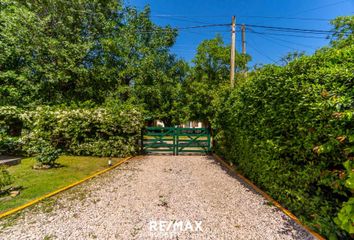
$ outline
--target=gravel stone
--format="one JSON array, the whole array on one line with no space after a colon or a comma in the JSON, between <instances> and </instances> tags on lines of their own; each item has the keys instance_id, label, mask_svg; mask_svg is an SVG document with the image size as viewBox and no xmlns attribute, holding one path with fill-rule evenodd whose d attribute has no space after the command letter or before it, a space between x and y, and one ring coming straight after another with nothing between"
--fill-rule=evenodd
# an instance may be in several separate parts
<instances>
[{"instance_id":1,"label":"gravel stone","mask_svg":"<svg viewBox=\"0 0 354 240\"><path fill-rule=\"evenodd\" d=\"M144 156L135 158L107 173L71 189L37 205L21 212L20 216L10 224L6 218L0 221L0 239L84 239L235 239L260 239L264 240L277 239L281 240L294 239L314 239L309 233L276 208L267 204L267 200L236 178L229 175L211 156ZM151 224L163 224L165 220L169 224L182 222L184 229L161 231L150 228ZM196 228L195 221L200 222L202 231ZM193 227L193 231L187 227L188 221Z\"/></svg>"}]
</instances>

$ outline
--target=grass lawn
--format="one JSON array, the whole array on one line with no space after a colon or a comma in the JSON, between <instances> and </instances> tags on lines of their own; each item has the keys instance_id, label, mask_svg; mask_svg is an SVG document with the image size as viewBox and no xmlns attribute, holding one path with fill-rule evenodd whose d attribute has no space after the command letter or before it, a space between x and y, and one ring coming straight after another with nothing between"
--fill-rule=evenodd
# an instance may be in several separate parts
<instances>
[{"instance_id":1,"label":"grass lawn","mask_svg":"<svg viewBox=\"0 0 354 240\"><path fill-rule=\"evenodd\" d=\"M35 170L31 168L36 162L34 158L23 159L21 164L9 167L8 170L15 180L12 186L21 186L24 188L17 197L4 201L0 201L0 213L19 206L43 195L68 185L84 178L96 172L104 169L108 167L108 158L88 157L66 156L61 156L58 161L64 167L46 170ZM120 159L116 158L112 159L112 163L115 163Z\"/></svg>"}]
</instances>

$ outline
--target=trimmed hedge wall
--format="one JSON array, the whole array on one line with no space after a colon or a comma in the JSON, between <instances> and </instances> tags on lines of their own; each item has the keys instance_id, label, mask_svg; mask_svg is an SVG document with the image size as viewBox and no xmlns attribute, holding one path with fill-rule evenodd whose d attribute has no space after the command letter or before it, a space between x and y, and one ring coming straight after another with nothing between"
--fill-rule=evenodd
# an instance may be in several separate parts
<instances>
[{"instance_id":1,"label":"trimmed hedge wall","mask_svg":"<svg viewBox=\"0 0 354 240\"><path fill-rule=\"evenodd\" d=\"M217 151L227 159L235 163L239 170L315 230L329 238L347 239L354 229L353 222L354 210L352 194L354 182L353 170L354 148L354 45L342 49L328 48L319 50L312 56L304 56L283 67L271 65L264 67L253 75L250 80L235 89L225 101L219 101L220 110L213 122L218 132L216 139L218 143ZM351 198L351 203L347 202L347 209L342 211L345 216L337 216L343 204ZM345 162L347 169L343 168Z\"/></svg>"}]
</instances>

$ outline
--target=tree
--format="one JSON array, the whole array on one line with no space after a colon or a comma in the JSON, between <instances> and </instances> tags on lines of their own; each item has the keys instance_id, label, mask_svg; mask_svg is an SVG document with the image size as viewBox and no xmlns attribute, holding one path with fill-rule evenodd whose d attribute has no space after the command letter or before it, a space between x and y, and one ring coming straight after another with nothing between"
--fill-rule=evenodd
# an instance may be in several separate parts
<instances>
[{"instance_id":1,"label":"tree","mask_svg":"<svg viewBox=\"0 0 354 240\"><path fill-rule=\"evenodd\" d=\"M163 121L166 126L172 126L177 125L181 123L186 120L186 108L184 108L183 99L183 83L187 74L189 67L187 63L182 60L178 60L172 55L166 63L165 61L165 69L162 73L162 77L156 80L154 88L158 91L158 95L152 96L151 95L150 99L145 99L145 104L150 104L146 107L155 119L159 119Z\"/></svg>"},{"instance_id":2,"label":"tree","mask_svg":"<svg viewBox=\"0 0 354 240\"><path fill-rule=\"evenodd\" d=\"M150 10L147 6L141 13L132 7L124 7L122 1L110 0L77 1L49 0L42 1L34 0L27 1L22 0L12 1L7 0L2 2L0 20L1 27L0 50L0 80L2 84L0 91L2 104L26 105L47 104L53 105L65 103L91 101L97 104L103 103L107 97L115 96L126 102L129 98L142 99L134 96L137 86L145 86L153 90L157 79L165 78L166 64L172 56L169 52L169 48L174 44L177 32L170 27L159 27L150 21ZM148 99L147 95L143 99Z\"/></svg>"},{"instance_id":3,"label":"tree","mask_svg":"<svg viewBox=\"0 0 354 240\"><path fill-rule=\"evenodd\" d=\"M152 23L150 19L150 10L147 6L143 11L139 13L134 9L129 9L128 14L130 20L127 25L122 27L122 31L126 35L117 34L112 40L109 46L110 52L117 57L109 62L113 62L117 58L122 60L113 66L120 66L117 74L121 80L121 84L113 94L117 94L117 91L124 93L119 96L123 102L133 98L136 104L142 105L146 112L147 119L161 119L167 127L179 123L182 116L180 110L180 98L181 84L188 69L188 65L183 61L178 59L170 53L170 48L174 43L178 33L170 27L159 27ZM124 88L123 91L118 90Z\"/></svg>"},{"instance_id":4,"label":"tree","mask_svg":"<svg viewBox=\"0 0 354 240\"><path fill-rule=\"evenodd\" d=\"M281 59L281 63L282 61L283 65L286 65L295 60L300 58L301 57L305 55L305 52L303 51L299 52L301 51L293 51L295 52L291 52L287 54L283 57Z\"/></svg>"},{"instance_id":5,"label":"tree","mask_svg":"<svg viewBox=\"0 0 354 240\"><path fill-rule=\"evenodd\" d=\"M43 30L42 22L36 19L36 15L20 4L14 1L4 0L0 4L0 105L21 105L33 101L33 96L37 89L32 81L34 60L33 57L37 52L37 48L35 47L40 41L40 34Z\"/></svg>"},{"instance_id":6,"label":"tree","mask_svg":"<svg viewBox=\"0 0 354 240\"><path fill-rule=\"evenodd\" d=\"M333 29L334 33L331 37L331 44L336 47L340 47L349 46L354 43L354 16L340 16L331 21L332 26L333 24Z\"/></svg>"},{"instance_id":7,"label":"tree","mask_svg":"<svg viewBox=\"0 0 354 240\"><path fill-rule=\"evenodd\" d=\"M208 122L215 112L215 109L212 104L213 100L218 94L217 92L229 84L230 72L230 46L225 45L220 35L218 35L214 38L209 40L205 40L198 46L196 55L193 60L194 65L192 68L190 75L184 84L185 92L185 101L188 105L190 120L200 120ZM236 53L235 67L237 72L240 72L244 70L247 63L250 59L250 55L244 55ZM238 80L240 80L241 74L237 74Z\"/></svg>"},{"instance_id":8,"label":"tree","mask_svg":"<svg viewBox=\"0 0 354 240\"><path fill-rule=\"evenodd\" d=\"M121 2L112 0L108 1L99 0L89 1L77 1L47 0L43 1L31 0L30 1L19 0L21 4L35 14L37 19L43 22L44 28L41 34L41 40L35 47L38 51L34 57L33 73L32 80L38 89L36 97L41 103L52 104L67 103L71 101L80 101L91 100L98 103L104 100L104 94L96 94L109 85L101 75L93 73L94 59L98 58L101 54L99 47L100 39L107 38L114 28L121 24L123 11Z\"/></svg>"}]
</instances>

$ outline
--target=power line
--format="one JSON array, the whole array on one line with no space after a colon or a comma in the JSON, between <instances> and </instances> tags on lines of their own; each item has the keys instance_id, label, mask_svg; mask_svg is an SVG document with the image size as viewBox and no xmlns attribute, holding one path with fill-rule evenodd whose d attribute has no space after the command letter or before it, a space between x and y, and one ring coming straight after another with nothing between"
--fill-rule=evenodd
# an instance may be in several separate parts
<instances>
[{"instance_id":1,"label":"power line","mask_svg":"<svg viewBox=\"0 0 354 240\"><path fill-rule=\"evenodd\" d=\"M188 18L185 18L181 19L182 17L181 18L177 17L168 17L166 18L170 19L177 21L189 22L193 23L202 24L210 24L210 23L198 21L192 20L188 20ZM161 18L165 18L167 17L163 15L151 15L151 17Z\"/></svg>"},{"instance_id":2,"label":"power line","mask_svg":"<svg viewBox=\"0 0 354 240\"><path fill-rule=\"evenodd\" d=\"M283 47L291 49L295 51L298 51L298 49L288 46L284 44L277 43L274 41L264 36L260 35L260 37L269 41L278 46L283 46Z\"/></svg>"},{"instance_id":3,"label":"power line","mask_svg":"<svg viewBox=\"0 0 354 240\"><path fill-rule=\"evenodd\" d=\"M274 59L263 53L251 44L248 43L248 46L252 49L254 50L259 54L265 57L269 60L273 62L275 64L278 62L274 60Z\"/></svg>"},{"instance_id":4,"label":"power line","mask_svg":"<svg viewBox=\"0 0 354 240\"><path fill-rule=\"evenodd\" d=\"M294 14L292 15L297 15L305 13L312 11L314 11L320 9L325 8L336 5L346 2L348 1L346 0L341 0L343 1L339 1L327 4L317 7L301 11Z\"/></svg>"},{"instance_id":5,"label":"power line","mask_svg":"<svg viewBox=\"0 0 354 240\"><path fill-rule=\"evenodd\" d=\"M250 24L246 24L247 26L252 27L268 29L278 31L298 32L305 33L321 34L325 34L332 33L334 32L330 30L316 29L303 29L299 28L281 27L270 26L260 25ZM241 24L238 24L238 26L241 26Z\"/></svg>"},{"instance_id":6,"label":"power line","mask_svg":"<svg viewBox=\"0 0 354 240\"><path fill-rule=\"evenodd\" d=\"M278 33L266 32L252 32L256 34L269 35L274 35L278 36L295 37L304 38L315 39L327 39L326 37L310 36L303 35L287 34Z\"/></svg>"},{"instance_id":7,"label":"power line","mask_svg":"<svg viewBox=\"0 0 354 240\"><path fill-rule=\"evenodd\" d=\"M181 27L171 26L171 28L169 29L157 28L151 30L143 31L138 31L141 33L149 33L158 31L159 32L168 31L168 32L176 30L182 30L195 29L206 28L217 27L221 27L230 26L230 24L208 24L206 25L199 25L191 26Z\"/></svg>"},{"instance_id":8,"label":"power line","mask_svg":"<svg viewBox=\"0 0 354 240\"><path fill-rule=\"evenodd\" d=\"M271 31L278 31L282 32L299 33L317 35L321 35L333 33L334 32L330 30L316 29L306 29L296 28L284 27L268 26L264 25L246 24L247 26L255 28L262 28ZM199 25L189 26L183 27L173 26L172 25L170 29L157 28L150 30L145 31L141 31L139 32L143 32L160 31L158 32L165 31L178 30L197 29L206 28L230 26L230 24L228 23L221 23L219 24L213 24ZM241 23L236 25L241 26ZM306 37L305 35L302 37ZM314 36L309 36L312 37Z\"/></svg>"},{"instance_id":9,"label":"power line","mask_svg":"<svg viewBox=\"0 0 354 240\"><path fill-rule=\"evenodd\" d=\"M316 29L303 29L297 28L283 27L269 26L250 24L245 24L248 26L260 28L263 28L274 31L282 31L299 33L316 34L327 34L332 33L334 32L330 30ZM203 22L191 21L184 19L180 19L171 17L167 15L155 15L158 17L166 17L179 21L194 22L199 23L203 23L208 25L212 25ZM237 26L241 26L243 24L237 24ZM229 24L225 24L226 27ZM196 26L197 29L200 26Z\"/></svg>"},{"instance_id":10,"label":"power line","mask_svg":"<svg viewBox=\"0 0 354 240\"><path fill-rule=\"evenodd\" d=\"M294 17L290 17L272 16L248 16L242 15L238 17L245 18L255 18L272 19L277 19L292 20L309 21L323 21L328 22L332 20L333 19L317 18L312 18Z\"/></svg>"},{"instance_id":11,"label":"power line","mask_svg":"<svg viewBox=\"0 0 354 240\"><path fill-rule=\"evenodd\" d=\"M253 15L237 15L238 18L254 18L273 19L278 19L291 20L310 21L323 21L327 22L332 20L333 19L319 18L312 18L296 17L276 16L271 16ZM223 18L230 17L227 15L183 15L165 14L159 14L155 15L151 15L154 16L163 17L167 18L172 17L179 17L189 19L211 18Z\"/></svg>"},{"instance_id":12,"label":"power line","mask_svg":"<svg viewBox=\"0 0 354 240\"><path fill-rule=\"evenodd\" d=\"M210 35L208 35L205 33L198 32L187 30L183 31L186 33L198 34L196 35L198 35L210 37Z\"/></svg>"},{"instance_id":13,"label":"power line","mask_svg":"<svg viewBox=\"0 0 354 240\"><path fill-rule=\"evenodd\" d=\"M271 41L269 38L270 38L276 41L280 41L293 44L309 48L315 50L317 49L313 46L308 45L300 43L290 41L278 38L276 38L269 36L263 36L266 34L260 34L261 35L260 37L267 39ZM249 33L252 33L259 34L259 33L255 31L252 30L252 29L248 29L252 32ZM291 48L290 46L289 48Z\"/></svg>"},{"instance_id":14,"label":"power line","mask_svg":"<svg viewBox=\"0 0 354 240\"><path fill-rule=\"evenodd\" d=\"M262 38L267 40L271 42L275 45L278 46L282 46L286 48L290 49L294 51L300 51L300 49L297 49L291 46L281 43L278 42L283 40L282 39L278 39L274 38L270 39L271 38L264 36L260 35L258 35ZM311 47L311 49L316 50L315 48ZM300 44L296 43L294 44L298 45ZM286 42L288 42L287 40Z\"/></svg>"},{"instance_id":15,"label":"power line","mask_svg":"<svg viewBox=\"0 0 354 240\"><path fill-rule=\"evenodd\" d=\"M175 29L180 30L188 29L201 28L217 27L225 26L229 26L231 25L227 23L225 24L216 24L200 25L194 26L182 27L178 27Z\"/></svg>"}]
</instances>

